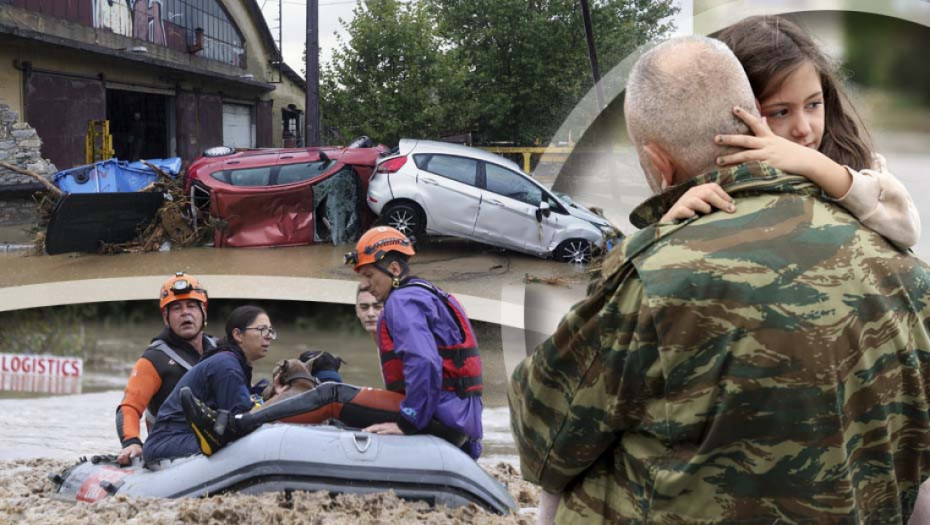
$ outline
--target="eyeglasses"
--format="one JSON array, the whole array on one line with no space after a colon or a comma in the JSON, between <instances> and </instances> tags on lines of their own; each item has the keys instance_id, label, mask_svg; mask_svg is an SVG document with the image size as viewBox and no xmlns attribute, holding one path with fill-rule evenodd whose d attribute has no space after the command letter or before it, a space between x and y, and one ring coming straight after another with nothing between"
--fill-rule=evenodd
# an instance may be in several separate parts
<instances>
[{"instance_id":1,"label":"eyeglasses","mask_svg":"<svg viewBox=\"0 0 930 525\"><path fill-rule=\"evenodd\" d=\"M275 329L271 327L262 326L260 327L248 327L243 329L243 331L250 330L258 330L263 338L269 338L275 340L277 336L277 333Z\"/></svg>"}]
</instances>

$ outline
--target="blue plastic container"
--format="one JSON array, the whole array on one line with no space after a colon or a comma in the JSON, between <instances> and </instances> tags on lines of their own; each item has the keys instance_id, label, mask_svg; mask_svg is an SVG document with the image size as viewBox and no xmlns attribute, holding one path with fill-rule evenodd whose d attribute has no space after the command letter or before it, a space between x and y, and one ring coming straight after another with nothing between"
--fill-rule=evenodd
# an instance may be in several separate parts
<instances>
[{"instance_id":1,"label":"blue plastic container","mask_svg":"<svg viewBox=\"0 0 930 525\"><path fill-rule=\"evenodd\" d=\"M157 174L140 161L131 163L114 159L107 160L58 172L53 177L53 183L61 190L68 193L104 193L135 192L140 190L157 180ZM147 161L173 177L177 176L181 168L181 159L176 157L167 159L152 159Z\"/></svg>"}]
</instances>

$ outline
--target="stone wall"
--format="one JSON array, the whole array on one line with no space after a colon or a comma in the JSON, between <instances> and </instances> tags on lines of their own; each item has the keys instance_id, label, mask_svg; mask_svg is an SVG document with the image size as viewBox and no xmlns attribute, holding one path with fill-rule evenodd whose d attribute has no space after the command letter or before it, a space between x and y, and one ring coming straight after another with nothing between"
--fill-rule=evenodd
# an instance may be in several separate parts
<instances>
[{"instance_id":1,"label":"stone wall","mask_svg":"<svg viewBox=\"0 0 930 525\"><path fill-rule=\"evenodd\" d=\"M0 161L29 170L49 178L57 171L56 167L41 155L41 140L34 129L24 122L18 122L18 114L7 106L0 103ZM31 193L40 187L38 181L28 176L0 168L0 224L23 224L36 222L35 206Z\"/></svg>"}]
</instances>

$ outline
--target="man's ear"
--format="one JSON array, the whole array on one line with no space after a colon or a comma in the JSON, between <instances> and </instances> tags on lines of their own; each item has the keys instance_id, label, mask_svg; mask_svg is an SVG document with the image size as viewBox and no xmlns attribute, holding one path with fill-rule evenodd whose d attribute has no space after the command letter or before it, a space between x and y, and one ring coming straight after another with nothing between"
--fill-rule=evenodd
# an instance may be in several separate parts
<instances>
[{"instance_id":1,"label":"man's ear","mask_svg":"<svg viewBox=\"0 0 930 525\"><path fill-rule=\"evenodd\" d=\"M403 273L403 269L400 264L396 261L392 261L388 266L388 271L395 277L400 277Z\"/></svg>"},{"instance_id":2,"label":"man's ear","mask_svg":"<svg viewBox=\"0 0 930 525\"><path fill-rule=\"evenodd\" d=\"M168 307L162 309L162 313L163 321L165 326L169 326L168 319L168 309L170 306L169 304Z\"/></svg>"},{"instance_id":3,"label":"man's ear","mask_svg":"<svg viewBox=\"0 0 930 525\"><path fill-rule=\"evenodd\" d=\"M654 171L662 177L667 187L675 184L674 177L676 170L674 161L670 155L660 146L654 143L649 143L643 146L643 150L649 163Z\"/></svg>"}]
</instances>

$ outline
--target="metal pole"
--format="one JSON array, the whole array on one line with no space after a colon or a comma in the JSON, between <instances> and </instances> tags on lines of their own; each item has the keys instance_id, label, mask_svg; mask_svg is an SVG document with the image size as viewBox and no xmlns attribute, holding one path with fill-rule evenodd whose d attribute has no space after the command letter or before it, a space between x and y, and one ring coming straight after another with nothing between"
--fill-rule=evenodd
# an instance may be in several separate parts
<instances>
[{"instance_id":1,"label":"metal pole","mask_svg":"<svg viewBox=\"0 0 930 525\"><path fill-rule=\"evenodd\" d=\"M279 7L278 12L278 54L277 58L278 62L277 66L279 75L279 82L283 83L283 0L278 0Z\"/></svg>"},{"instance_id":2,"label":"metal pole","mask_svg":"<svg viewBox=\"0 0 930 525\"><path fill-rule=\"evenodd\" d=\"M321 146L320 127L319 86L319 54L318 23L319 19L318 0L307 0L307 7L306 18L307 22L306 37L306 73L307 77L306 98L306 116L305 120L306 138L306 147Z\"/></svg>"},{"instance_id":3,"label":"metal pole","mask_svg":"<svg viewBox=\"0 0 930 525\"><path fill-rule=\"evenodd\" d=\"M599 110L604 108L604 97L602 87L599 82L600 76L596 53L596 49L592 24L591 20L588 0L580 0L589 55Z\"/></svg>"}]
</instances>

